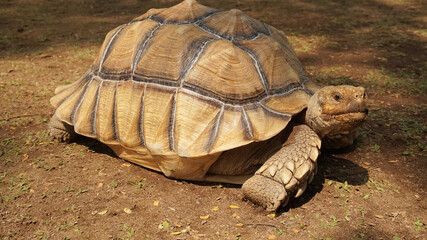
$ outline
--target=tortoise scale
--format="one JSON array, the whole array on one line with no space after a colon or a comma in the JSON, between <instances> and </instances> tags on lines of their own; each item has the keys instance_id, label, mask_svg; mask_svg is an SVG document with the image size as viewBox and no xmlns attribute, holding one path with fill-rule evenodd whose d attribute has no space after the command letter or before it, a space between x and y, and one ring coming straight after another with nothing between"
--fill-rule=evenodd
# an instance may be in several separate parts
<instances>
[{"instance_id":1,"label":"tortoise scale","mask_svg":"<svg viewBox=\"0 0 427 240\"><path fill-rule=\"evenodd\" d=\"M292 196L299 196L315 174L317 156L320 148L320 139L326 136L337 142L344 138L347 146L352 140L350 132L366 119L363 89L347 86L327 90L327 94L339 92L342 96L359 94L356 104L353 97L346 106L337 107L335 115L346 114L338 125L345 126L342 121L353 123L346 127L333 127L324 134L306 121L305 112L314 95L322 91L312 83L282 31L250 17L238 10L221 11L204 6L193 0L186 0L179 4L165 9L153 9L129 22L114 29L108 33L98 56L87 73L79 80L74 83L57 88L51 102L56 111L49 125L50 136L67 142L77 134L97 139L110 147L119 157L151 169L163 172L166 176L180 179L240 183L248 182L243 193L254 202L274 210ZM274 191L265 199L264 191L271 191L271 185L246 188L258 168L260 174L269 168L268 181L279 182L284 189ZM295 157L285 153L285 160L272 160L279 152L284 152L283 146L288 145L293 138ZM302 121L287 125L296 114Z\"/></svg>"}]
</instances>

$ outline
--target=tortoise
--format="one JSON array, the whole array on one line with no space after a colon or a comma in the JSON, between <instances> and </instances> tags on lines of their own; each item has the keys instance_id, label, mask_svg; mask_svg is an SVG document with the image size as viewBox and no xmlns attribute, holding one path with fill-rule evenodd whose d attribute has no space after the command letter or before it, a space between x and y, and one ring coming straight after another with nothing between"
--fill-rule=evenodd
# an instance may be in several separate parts
<instances>
[{"instance_id":1,"label":"tortoise","mask_svg":"<svg viewBox=\"0 0 427 240\"><path fill-rule=\"evenodd\" d=\"M176 5L163 9L153 9L108 33L98 56L87 73L79 80L71 84L57 87L51 101L56 110L48 125L51 138L67 142L80 135L96 139L110 147L118 157L150 169L156 170L171 178L198 181L223 182L241 184L244 197L270 211L274 211L287 204L290 198L300 196L312 180L317 168L317 161L322 139L327 139L331 147L344 147L352 144L355 130L367 117L364 88L345 85L320 87L311 81L283 32L269 25L248 16L239 10L220 11L200 4L193 0L186 0Z\"/></svg>"}]
</instances>

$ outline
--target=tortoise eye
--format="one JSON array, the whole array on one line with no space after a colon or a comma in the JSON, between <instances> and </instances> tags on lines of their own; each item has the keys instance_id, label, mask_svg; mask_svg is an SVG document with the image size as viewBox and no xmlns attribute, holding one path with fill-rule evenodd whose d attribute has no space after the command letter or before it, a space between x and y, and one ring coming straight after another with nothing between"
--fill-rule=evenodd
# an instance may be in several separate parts
<instances>
[{"instance_id":1,"label":"tortoise eye","mask_svg":"<svg viewBox=\"0 0 427 240\"><path fill-rule=\"evenodd\" d=\"M333 98L337 101L341 101L342 100L342 96L338 93L335 93L333 96Z\"/></svg>"}]
</instances>

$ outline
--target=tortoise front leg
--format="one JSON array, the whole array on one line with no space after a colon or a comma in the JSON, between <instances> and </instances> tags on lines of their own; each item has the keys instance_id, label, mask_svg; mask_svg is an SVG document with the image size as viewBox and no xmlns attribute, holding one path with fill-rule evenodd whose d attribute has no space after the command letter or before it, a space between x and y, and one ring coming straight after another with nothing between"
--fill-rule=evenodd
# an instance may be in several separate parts
<instances>
[{"instance_id":1,"label":"tortoise front leg","mask_svg":"<svg viewBox=\"0 0 427 240\"><path fill-rule=\"evenodd\" d=\"M52 139L56 139L60 141L61 142L69 142L74 139L77 135L74 130L73 126L70 125L62 121L58 118L56 114L54 114L51 119L48 125L48 134Z\"/></svg>"},{"instance_id":2,"label":"tortoise front leg","mask_svg":"<svg viewBox=\"0 0 427 240\"><path fill-rule=\"evenodd\" d=\"M293 127L291 134L281 149L268 159L263 165L255 174L243 184L242 189L244 196L251 201L264 207L269 211L275 211L282 205L286 205L291 197L299 197L305 191L307 184L311 182L317 170L317 158L319 154L319 150L321 145L321 139L311 128L306 125L299 125Z\"/></svg>"}]
</instances>

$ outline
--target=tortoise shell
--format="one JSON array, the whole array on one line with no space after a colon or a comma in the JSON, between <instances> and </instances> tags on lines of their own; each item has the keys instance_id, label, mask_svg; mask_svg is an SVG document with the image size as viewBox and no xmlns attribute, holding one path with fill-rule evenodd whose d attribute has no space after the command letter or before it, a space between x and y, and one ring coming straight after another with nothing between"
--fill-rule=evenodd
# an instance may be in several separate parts
<instances>
[{"instance_id":1,"label":"tortoise shell","mask_svg":"<svg viewBox=\"0 0 427 240\"><path fill-rule=\"evenodd\" d=\"M97 139L108 145L120 156L131 158L126 152L137 153L145 162L139 164L148 166L155 156L171 159L176 156L195 159L203 156L212 155L257 141L269 139L285 128L291 117L306 108L309 99L312 94L310 81L282 31L252 18L238 10L220 11L202 5L192 0L187 0L177 5L164 9L153 9L129 22L116 28L108 33L98 56L89 71L77 82L57 88L51 102L59 119L73 126L78 134Z\"/></svg>"}]
</instances>

